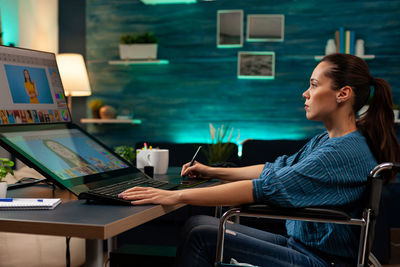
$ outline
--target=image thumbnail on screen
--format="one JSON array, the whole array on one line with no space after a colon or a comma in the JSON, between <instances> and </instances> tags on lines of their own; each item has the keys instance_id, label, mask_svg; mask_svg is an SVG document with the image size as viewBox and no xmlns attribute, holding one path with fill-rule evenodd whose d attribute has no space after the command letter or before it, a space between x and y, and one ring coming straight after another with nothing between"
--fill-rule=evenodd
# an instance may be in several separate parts
<instances>
[{"instance_id":1,"label":"image thumbnail on screen","mask_svg":"<svg viewBox=\"0 0 400 267\"><path fill-rule=\"evenodd\" d=\"M5 67L6 75L8 80L9 86L14 103L21 103L44 104L53 104L53 100L45 70L44 68L38 68L23 66L7 65L6 63Z\"/></svg>"}]
</instances>

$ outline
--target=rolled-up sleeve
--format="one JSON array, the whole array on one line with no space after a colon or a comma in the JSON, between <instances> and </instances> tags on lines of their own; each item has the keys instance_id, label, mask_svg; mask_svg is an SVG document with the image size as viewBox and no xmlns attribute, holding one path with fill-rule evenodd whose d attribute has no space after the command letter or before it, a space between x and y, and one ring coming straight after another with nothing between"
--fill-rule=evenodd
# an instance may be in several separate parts
<instances>
[{"instance_id":1,"label":"rolled-up sleeve","mask_svg":"<svg viewBox=\"0 0 400 267\"><path fill-rule=\"evenodd\" d=\"M311 153L303 160L292 165L283 166L279 164L271 163L266 163L259 179L253 180L253 194L255 202L260 203L269 203L275 205L286 207L325 206L342 204L358 197L362 190L362 182L354 185L360 189L352 196L341 197L349 190L345 185L351 182L352 175L334 171L343 168L352 163L346 159L342 161L338 161L337 151L328 148L322 152L315 152Z\"/></svg>"}]
</instances>

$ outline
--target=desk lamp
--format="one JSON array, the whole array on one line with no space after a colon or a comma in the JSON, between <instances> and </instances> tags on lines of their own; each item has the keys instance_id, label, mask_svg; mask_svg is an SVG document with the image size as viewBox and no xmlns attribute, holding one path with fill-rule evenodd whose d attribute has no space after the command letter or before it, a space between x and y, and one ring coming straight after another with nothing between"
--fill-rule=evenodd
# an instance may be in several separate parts
<instances>
[{"instance_id":1,"label":"desk lamp","mask_svg":"<svg viewBox=\"0 0 400 267\"><path fill-rule=\"evenodd\" d=\"M82 55L78 54L67 53L57 54L57 63L61 78L62 83L67 97L68 107L71 113L72 96L87 96L91 95L91 90L90 86L87 72L84 60Z\"/></svg>"}]
</instances>

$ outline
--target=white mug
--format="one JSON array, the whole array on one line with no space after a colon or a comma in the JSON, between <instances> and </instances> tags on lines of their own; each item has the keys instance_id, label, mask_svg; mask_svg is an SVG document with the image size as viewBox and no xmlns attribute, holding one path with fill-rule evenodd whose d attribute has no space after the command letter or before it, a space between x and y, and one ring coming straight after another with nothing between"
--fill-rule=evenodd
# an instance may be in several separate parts
<instances>
[{"instance_id":1,"label":"white mug","mask_svg":"<svg viewBox=\"0 0 400 267\"><path fill-rule=\"evenodd\" d=\"M153 166L154 168L154 174L166 174L168 169L169 159L169 150L167 149L153 149L143 150L137 149L136 154L137 152L136 161L136 167L140 169L144 169L144 166Z\"/></svg>"}]
</instances>

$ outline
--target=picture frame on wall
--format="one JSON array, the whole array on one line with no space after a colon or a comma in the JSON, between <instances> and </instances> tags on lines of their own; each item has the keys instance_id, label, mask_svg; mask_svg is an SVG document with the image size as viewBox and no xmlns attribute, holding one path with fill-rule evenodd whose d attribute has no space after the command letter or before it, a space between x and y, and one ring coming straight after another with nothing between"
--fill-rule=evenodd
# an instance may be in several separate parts
<instances>
[{"instance_id":1,"label":"picture frame on wall","mask_svg":"<svg viewBox=\"0 0 400 267\"><path fill-rule=\"evenodd\" d=\"M243 10L217 10L217 48L235 48L243 46Z\"/></svg>"},{"instance_id":2,"label":"picture frame on wall","mask_svg":"<svg viewBox=\"0 0 400 267\"><path fill-rule=\"evenodd\" d=\"M242 51L238 53L238 79L266 79L271 80L275 78L275 53L271 51L251 52L246 52Z\"/></svg>"},{"instance_id":3,"label":"picture frame on wall","mask_svg":"<svg viewBox=\"0 0 400 267\"><path fill-rule=\"evenodd\" d=\"M280 42L284 41L284 23L285 17L281 14L265 14L261 15L247 15L247 23L246 40L249 42Z\"/></svg>"}]
</instances>

